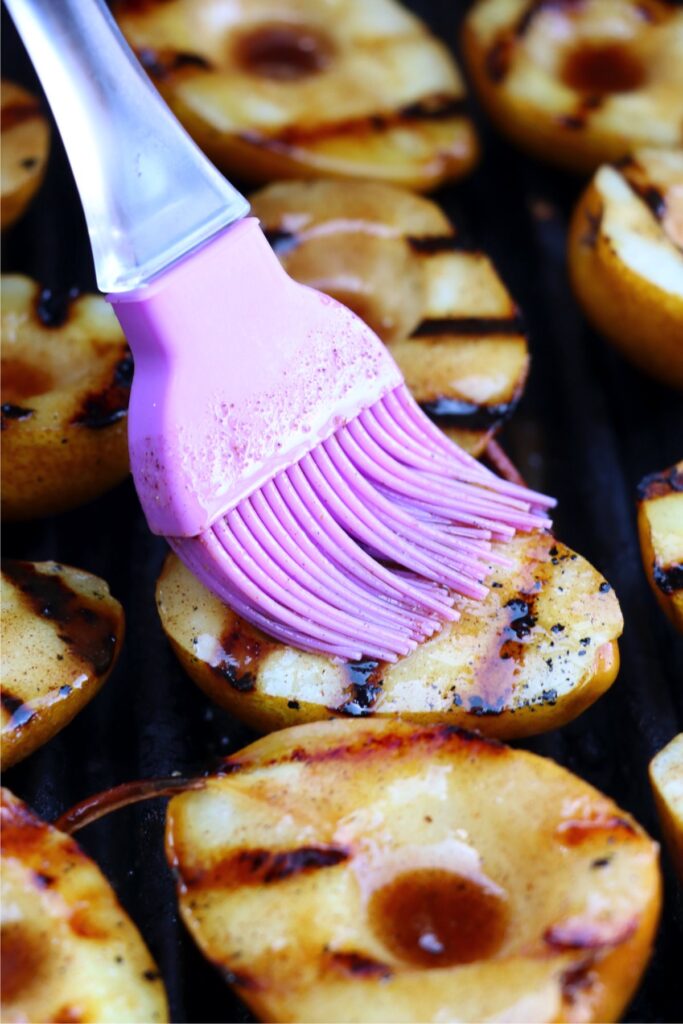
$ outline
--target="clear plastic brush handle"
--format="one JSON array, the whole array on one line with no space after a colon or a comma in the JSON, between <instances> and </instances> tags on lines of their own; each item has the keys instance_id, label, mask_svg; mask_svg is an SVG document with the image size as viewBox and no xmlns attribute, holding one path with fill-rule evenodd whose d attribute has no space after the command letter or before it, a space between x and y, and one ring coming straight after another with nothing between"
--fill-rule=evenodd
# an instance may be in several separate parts
<instances>
[{"instance_id":1,"label":"clear plastic brush handle","mask_svg":"<svg viewBox=\"0 0 683 1024\"><path fill-rule=\"evenodd\" d=\"M185 132L156 91L121 34L103 0L6 0L7 6L38 73L56 119L73 170L88 225L99 289L110 293L125 292L146 284L150 278L248 212L248 203L212 165Z\"/></svg>"}]
</instances>

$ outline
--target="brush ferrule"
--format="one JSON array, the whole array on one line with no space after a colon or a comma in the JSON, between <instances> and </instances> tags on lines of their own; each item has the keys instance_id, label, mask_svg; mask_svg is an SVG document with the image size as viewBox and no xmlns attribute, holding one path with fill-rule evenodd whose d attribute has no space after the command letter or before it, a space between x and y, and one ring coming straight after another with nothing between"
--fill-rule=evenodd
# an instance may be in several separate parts
<instances>
[{"instance_id":1,"label":"brush ferrule","mask_svg":"<svg viewBox=\"0 0 683 1024\"><path fill-rule=\"evenodd\" d=\"M59 127L79 191L90 236L98 285L103 292L125 292L148 282L150 278L248 212L250 206L199 150L162 100L122 36L104 0L7 0L10 12L35 65Z\"/></svg>"}]
</instances>

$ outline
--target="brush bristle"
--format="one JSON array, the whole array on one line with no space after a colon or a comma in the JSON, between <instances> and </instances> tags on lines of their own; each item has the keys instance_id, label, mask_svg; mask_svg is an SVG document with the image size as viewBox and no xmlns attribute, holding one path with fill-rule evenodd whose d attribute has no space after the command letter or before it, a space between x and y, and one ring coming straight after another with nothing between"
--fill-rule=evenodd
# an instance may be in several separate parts
<instances>
[{"instance_id":1,"label":"brush bristle","mask_svg":"<svg viewBox=\"0 0 683 1024\"><path fill-rule=\"evenodd\" d=\"M240 615L284 643L350 660L366 657L394 662L459 615L453 607L456 595L477 599L486 597L485 579L493 564L507 562L493 542L509 540L516 532L550 527L546 512L553 500L497 477L443 435L417 406L404 385L388 394L242 502L199 537L170 541L187 566Z\"/></svg>"}]
</instances>

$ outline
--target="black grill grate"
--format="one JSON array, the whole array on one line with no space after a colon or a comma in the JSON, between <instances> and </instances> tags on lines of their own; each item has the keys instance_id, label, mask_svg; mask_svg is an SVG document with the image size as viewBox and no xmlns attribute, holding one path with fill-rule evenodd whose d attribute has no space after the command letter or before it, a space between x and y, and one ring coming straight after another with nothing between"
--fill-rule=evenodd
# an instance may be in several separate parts
<instances>
[{"instance_id":1,"label":"black grill grate","mask_svg":"<svg viewBox=\"0 0 683 1024\"><path fill-rule=\"evenodd\" d=\"M638 375L587 328L569 292L564 263L565 227L581 183L520 156L482 124L485 159L473 177L437 197L465 234L490 253L524 312L532 337L533 371L522 406L504 431L503 443L530 483L560 498L557 534L596 564L616 588L626 617L620 676L611 691L575 723L526 744L535 751L554 758L609 794L658 836L646 769L651 756L683 726L683 647L657 608L642 573L635 528L634 492L638 480L648 472L668 466L683 456L683 402L680 396ZM163 637L154 606L154 584L166 548L148 534L130 482L91 505L46 522L5 528L5 554L35 560L54 558L105 577L127 611L127 637L119 665L103 692L56 739L6 775L6 784L49 819L90 793L133 778L193 772L241 745L250 733L206 700L181 671ZM252 1019L215 972L197 953L178 919L172 882L162 852L163 805L159 801L120 812L84 831L78 838L99 862L150 945L166 980L175 1021L244 1021ZM26 272L54 289L92 288L94 280L82 216L63 152L55 139L46 182L29 213L5 238L4 270ZM681 901L665 858L667 892L655 956L627 1019L652 1022L681 1020L680 969L683 945ZM446 42L454 39L465 5L449 0L412 3ZM3 17L3 74L37 89L35 79L9 22Z\"/></svg>"}]
</instances>

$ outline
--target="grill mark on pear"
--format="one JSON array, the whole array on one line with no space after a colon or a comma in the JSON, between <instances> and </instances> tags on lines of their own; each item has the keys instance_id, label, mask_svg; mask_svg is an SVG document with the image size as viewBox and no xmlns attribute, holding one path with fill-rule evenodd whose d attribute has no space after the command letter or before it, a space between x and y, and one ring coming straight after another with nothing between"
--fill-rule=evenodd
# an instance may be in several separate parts
<instances>
[{"instance_id":1,"label":"grill mark on pear","mask_svg":"<svg viewBox=\"0 0 683 1024\"><path fill-rule=\"evenodd\" d=\"M331 951L328 956L332 967L341 972L352 977L385 979L391 977L393 972L388 965L376 960L365 954L354 951Z\"/></svg>"},{"instance_id":2,"label":"grill mark on pear","mask_svg":"<svg viewBox=\"0 0 683 1024\"><path fill-rule=\"evenodd\" d=\"M660 499L683 493L683 471L678 464L664 470L655 472L642 479L637 488L638 503L654 502ZM655 559L652 564L652 575L654 583L663 594L670 596L683 589L683 562L678 561L663 565L659 559Z\"/></svg>"},{"instance_id":3,"label":"grill mark on pear","mask_svg":"<svg viewBox=\"0 0 683 1024\"><path fill-rule=\"evenodd\" d=\"M305 145L337 135L367 134L373 132L380 132L404 125L418 124L422 122L439 121L466 116L467 104L464 97L437 95L423 98L415 103L395 111L384 112L338 122L326 123L310 127L292 125L275 134L268 135L253 130L240 132L238 137L249 144L262 148L276 150L297 145Z\"/></svg>"},{"instance_id":4,"label":"grill mark on pear","mask_svg":"<svg viewBox=\"0 0 683 1024\"><path fill-rule=\"evenodd\" d=\"M508 336L524 334L524 326L520 315L513 316L491 317L464 316L437 318L425 318L412 333L411 338L421 338L439 335L451 335L485 337L491 335L495 336L502 335Z\"/></svg>"},{"instance_id":5,"label":"grill mark on pear","mask_svg":"<svg viewBox=\"0 0 683 1024\"><path fill-rule=\"evenodd\" d=\"M39 292L35 308L37 318L44 327L57 329L62 326L70 319L73 303L80 293L78 288L74 287L69 289L62 290L45 288Z\"/></svg>"},{"instance_id":6,"label":"grill mark on pear","mask_svg":"<svg viewBox=\"0 0 683 1024\"><path fill-rule=\"evenodd\" d=\"M194 871L181 869L181 880L187 889L230 888L247 885L260 885L280 882L292 877L338 865L349 859L350 851L342 847L306 846L291 850L275 851L260 848L239 850L227 856L210 867Z\"/></svg>"},{"instance_id":7,"label":"grill mark on pear","mask_svg":"<svg viewBox=\"0 0 683 1024\"><path fill-rule=\"evenodd\" d=\"M37 101L34 102L15 102L3 107L1 114L1 128L3 133L29 121L33 120L41 116L40 105Z\"/></svg>"},{"instance_id":8,"label":"grill mark on pear","mask_svg":"<svg viewBox=\"0 0 683 1024\"><path fill-rule=\"evenodd\" d=\"M29 703L11 693L7 688L3 687L0 693L0 703L10 717L4 726L2 731L11 731L19 728L26 724L35 716L36 712Z\"/></svg>"},{"instance_id":9,"label":"grill mark on pear","mask_svg":"<svg viewBox=\"0 0 683 1024\"><path fill-rule=\"evenodd\" d=\"M508 402L488 405L483 403L479 404L447 396L441 396L427 402L420 402L420 406L426 414L438 422L442 427L451 426L461 429L475 431L485 431L498 427L508 420L518 404L519 395Z\"/></svg>"},{"instance_id":10,"label":"grill mark on pear","mask_svg":"<svg viewBox=\"0 0 683 1024\"><path fill-rule=\"evenodd\" d=\"M664 566L655 561L653 568L653 578L658 588L666 595L671 595L683 589L683 564L682 562Z\"/></svg>"},{"instance_id":11,"label":"grill mark on pear","mask_svg":"<svg viewBox=\"0 0 683 1024\"><path fill-rule=\"evenodd\" d=\"M421 256L430 256L453 253L466 253L474 255L478 254L482 251L474 245L458 235L452 233L443 235L405 236L406 242L415 254ZM278 255L282 255L299 245L300 235L295 232L276 227L270 228L265 227L264 233L270 245Z\"/></svg>"},{"instance_id":12,"label":"grill mark on pear","mask_svg":"<svg viewBox=\"0 0 683 1024\"><path fill-rule=\"evenodd\" d=\"M297 747L280 757L276 757L254 766L247 761L233 761L227 758L216 774L247 773L252 769L258 770L278 764L294 763L313 764L342 761L349 759L361 761L377 758L401 757L420 748L426 751L433 749L460 747L463 753L469 755L505 757L510 755L511 750L500 742L456 725L436 725L412 731L408 734L389 732L364 737L358 742L311 750Z\"/></svg>"},{"instance_id":13,"label":"grill mark on pear","mask_svg":"<svg viewBox=\"0 0 683 1024\"><path fill-rule=\"evenodd\" d=\"M480 251L455 234L448 234L440 236L407 236L406 240L411 248L416 254L429 256L438 254L458 252L476 253Z\"/></svg>"},{"instance_id":14,"label":"grill mark on pear","mask_svg":"<svg viewBox=\"0 0 683 1024\"><path fill-rule=\"evenodd\" d=\"M668 496L670 494L683 492L683 470L675 465L667 469L650 474L643 478L637 488L637 496L639 501L646 501Z\"/></svg>"},{"instance_id":15,"label":"grill mark on pear","mask_svg":"<svg viewBox=\"0 0 683 1024\"><path fill-rule=\"evenodd\" d=\"M493 41L484 55L484 68L489 78L495 83L500 85L509 74L515 49L529 30L536 16L544 10L549 9L560 9L578 5L582 0L532 0L526 6L513 25L498 32Z\"/></svg>"},{"instance_id":16,"label":"grill mark on pear","mask_svg":"<svg viewBox=\"0 0 683 1024\"><path fill-rule=\"evenodd\" d=\"M57 635L68 647L73 655L90 665L95 675L100 676L108 671L114 659L120 620L104 603L77 593L69 587L58 574L39 572L32 563L13 561L2 562L2 573L22 595L26 607L34 614L53 623Z\"/></svg>"},{"instance_id":17,"label":"grill mark on pear","mask_svg":"<svg viewBox=\"0 0 683 1024\"><path fill-rule=\"evenodd\" d=\"M351 662L344 665L344 670L349 679L350 685L347 699L338 707L330 710L354 717L365 717L373 713L375 707L383 692L383 674L387 667L386 663L368 659L355 662Z\"/></svg>"},{"instance_id":18,"label":"grill mark on pear","mask_svg":"<svg viewBox=\"0 0 683 1024\"><path fill-rule=\"evenodd\" d=\"M617 165L622 177L635 196L645 204L657 223L661 224L666 216L667 206L663 193L657 186L647 180L644 171L633 158L628 158Z\"/></svg>"},{"instance_id":19,"label":"grill mark on pear","mask_svg":"<svg viewBox=\"0 0 683 1024\"><path fill-rule=\"evenodd\" d=\"M605 96L595 94L580 96L573 111L558 115L557 120L562 126L571 130L580 130L584 128L591 115L603 105Z\"/></svg>"},{"instance_id":20,"label":"grill mark on pear","mask_svg":"<svg viewBox=\"0 0 683 1024\"><path fill-rule=\"evenodd\" d=\"M259 672L266 656L276 649L277 643L263 634L259 635L245 623L240 622L236 625L231 620L219 639L220 647L224 655L218 663L210 666L212 672L222 680L226 681L232 688L241 693L247 693L255 690Z\"/></svg>"},{"instance_id":21,"label":"grill mark on pear","mask_svg":"<svg viewBox=\"0 0 683 1024\"><path fill-rule=\"evenodd\" d=\"M1 411L0 430L7 429L11 421L22 421L31 418L34 414L35 410L31 408L17 405L12 403L6 402L0 407Z\"/></svg>"},{"instance_id":22,"label":"grill mark on pear","mask_svg":"<svg viewBox=\"0 0 683 1024\"><path fill-rule=\"evenodd\" d=\"M208 71L213 70L213 65L207 58L194 52L180 51L175 51L168 49L158 50L151 47L143 47L136 50L136 54L141 64L150 75L161 80L171 77L176 72L189 70L200 71Z\"/></svg>"},{"instance_id":23,"label":"grill mark on pear","mask_svg":"<svg viewBox=\"0 0 683 1024\"><path fill-rule=\"evenodd\" d=\"M127 354L117 363L111 381L102 389L86 394L82 400L80 408L71 420L71 424L97 430L113 425L127 415L133 371L132 357L127 349Z\"/></svg>"}]
</instances>

